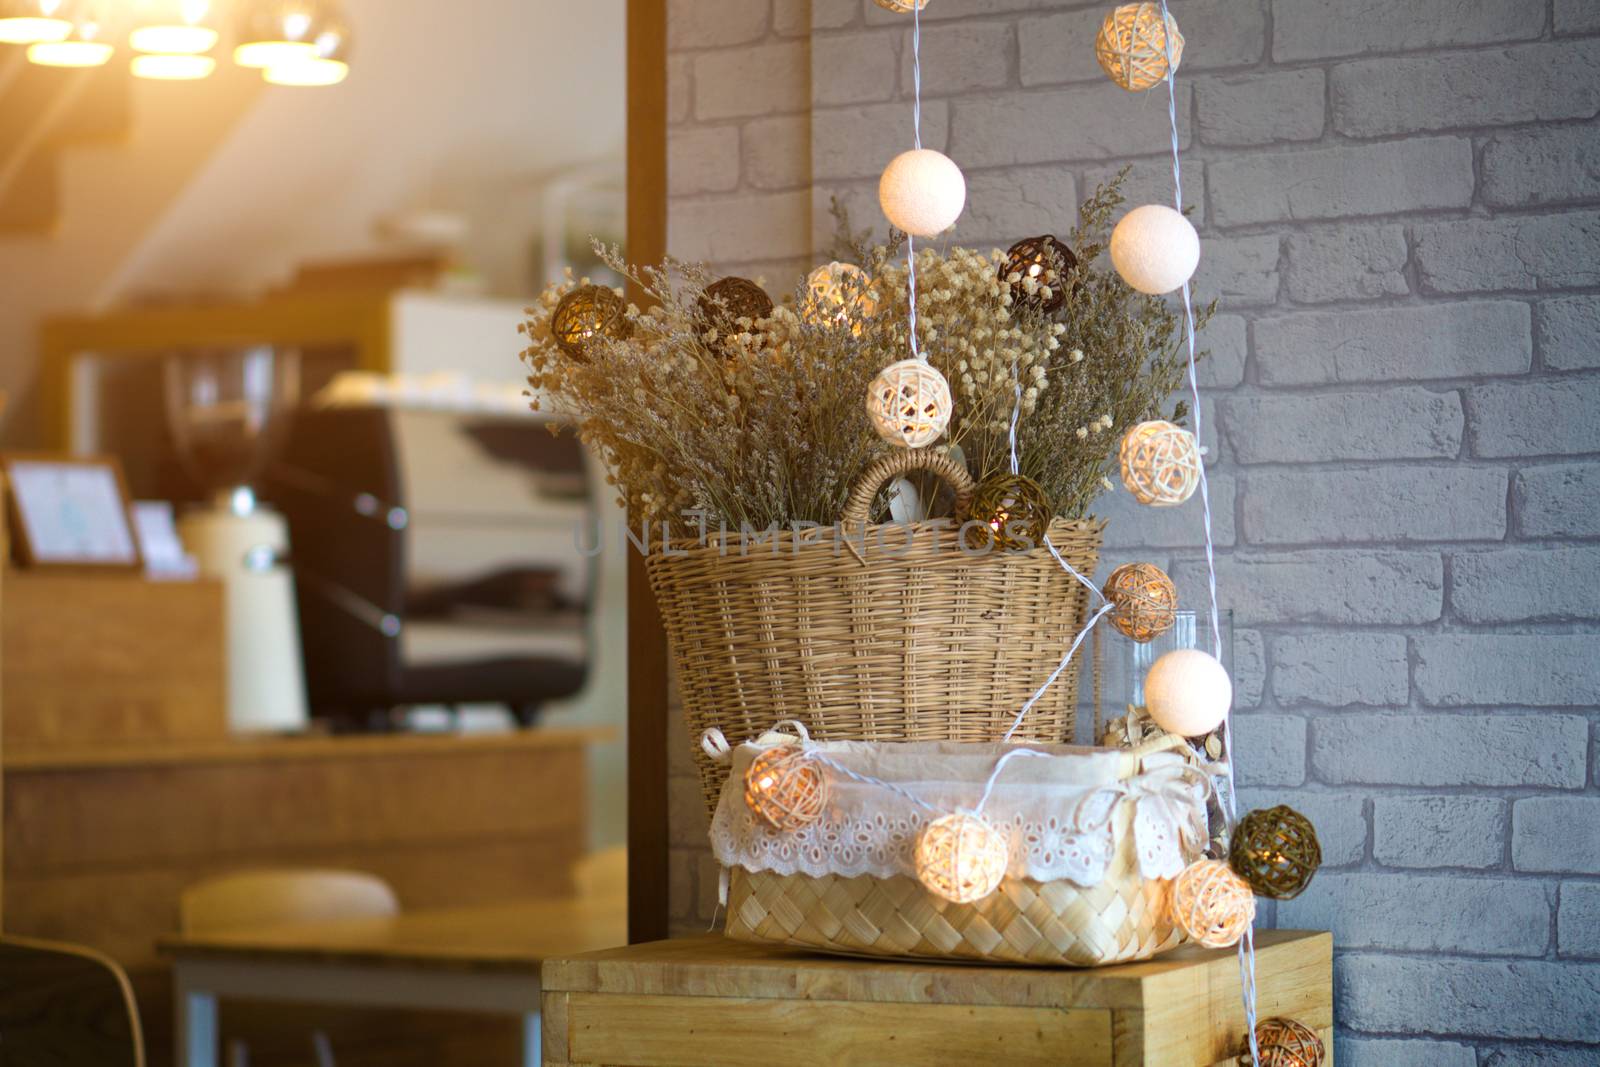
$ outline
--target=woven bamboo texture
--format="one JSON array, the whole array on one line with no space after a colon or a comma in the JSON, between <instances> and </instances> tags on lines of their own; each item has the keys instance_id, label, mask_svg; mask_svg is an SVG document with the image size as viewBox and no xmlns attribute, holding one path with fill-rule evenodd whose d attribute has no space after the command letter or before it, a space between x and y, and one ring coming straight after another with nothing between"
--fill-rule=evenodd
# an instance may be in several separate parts
<instances>
[{"instance_id":1,"label":"woven bamboo texture","mask_svg":"<svg viewBox=\"0 0 1600 1067\"><path fill-rule=\"evenodd\" d=\"M726 934L738 940L774 942L853 955L920 957L993 963L1092 966L1149 958L1185 940L1170 918L1167 881L1146 881L1139 872L1132 825L1134 804L1123 801L1114 816L1117 850L1101 884L1087 888L1062 880L1045 882L1007 877L993 894L976 903L956 904L935 895L910 876L893 878L787 875L733 868Z\"/></svg>"},{"instance_id":2,"label":"woven bamboo texture","mask_svg":"<svg viewBox=\"0 0 1600 1067\"><path fill-rule=\"evenodd\" d=\"M739 534L650 554L646 565L667 633L691 740L715 726L734 744L760 734L784 719L800 720L817 740L909 741L916 740L994 741L1057 662L1085 618L1087 593L1046 551L976 555L960 551L958 528L923 524L908 528L847 525L845 544L829 530L776 532L769 543L745 544ZM1016 736L1021 740L1070 742L1073 738L1078 670L1074 662L1032 709ZM959 504L970 497L971 479L939 453L902 453L866 472L861 493L868 501L886 478L919 466L954 481ZM1051 542L1081 574L1094 572L1103 524L1057 520L1050 527ZM708 814L714 810L728 770L695 748ZM847 519L866 514L853 500Z\"/></svg>"}]
</instances>

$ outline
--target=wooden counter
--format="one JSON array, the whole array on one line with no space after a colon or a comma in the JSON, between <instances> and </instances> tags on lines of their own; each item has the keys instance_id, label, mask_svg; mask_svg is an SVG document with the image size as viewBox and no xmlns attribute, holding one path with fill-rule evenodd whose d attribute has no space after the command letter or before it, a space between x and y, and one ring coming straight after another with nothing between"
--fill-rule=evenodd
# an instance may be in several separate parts
<instances>
[{"instance_id":1,"label":"wooden counter","mask_svg":"<svg viewBox=\"0 0 1600 1067\"><path fill-rule=\"evenodd\" d=\"M7 749L3 754L5 932L86 944L105 952L129 968L153 1053L165 1051L171 1027L170 970L155 952L158 938L176 933L177 903L182 888L207 876L233 870L277 866L344 867L372 872L390 881L407 910L461 907L571 892L571 866L586 848L586 748L611 736L603 730L543 729L493 735L386 735L212 740L110 748ZM272 1018L255 1027L262 1032L299 1033L299 1025ZM401 1063L391 1051L375 1060L341 1054L342 1061ZM375 1025L345 1037L360 1043ZM409 1035L413 1045L432 1035Z\"/></svg>"}]
</instances>

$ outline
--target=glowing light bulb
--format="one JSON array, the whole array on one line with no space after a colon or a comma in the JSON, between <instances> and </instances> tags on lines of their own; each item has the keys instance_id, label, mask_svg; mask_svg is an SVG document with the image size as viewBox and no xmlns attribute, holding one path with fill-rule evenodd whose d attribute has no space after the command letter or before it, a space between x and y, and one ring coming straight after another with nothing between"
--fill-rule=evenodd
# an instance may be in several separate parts
<instances>
[{"instance_id":1,"label":"glowing light bulb","mask_svg":"<svg viewBox=\"0 0 1600 1067\"><path fill-rule=\"evenodd\" d=\"M132 73L137 77L154 80L183 81L204 79L214 71L216 62L212 57L201 55L171 54L148 54L134 57L131 64Z\"/></svg>"},{"instance_id":2,"label":"glowing light bulb","mask_svg":"<svg viewBox=\"0 0 1600 1067\"><path fill-rule=\"evenodd\" d=\"M64 17L65 0L11 0L0 4L0 43L25 44L63 41L70 35L73 27L71 21Z\"/></svg>"}]
</instances>

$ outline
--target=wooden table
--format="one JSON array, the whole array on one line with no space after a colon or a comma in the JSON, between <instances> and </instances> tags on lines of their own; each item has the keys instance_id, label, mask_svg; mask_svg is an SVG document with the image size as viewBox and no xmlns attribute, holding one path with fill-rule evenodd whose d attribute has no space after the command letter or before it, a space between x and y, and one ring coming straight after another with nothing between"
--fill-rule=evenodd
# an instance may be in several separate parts
<instances>
[{"instance_id":1,"label":"wooden table","mask_svg":"<svg viewBox=\"0 0 1600 1067\"><path fill-rule=\"evenodd\" d=\"M1153 961L1092 969L1010 968L828 957L708 935L551 959L543 968L544 1052L549 1067L603 1064L624 1067L857 1064L989 1064L1095 1067L1232 1065L1244 1035L1236 953L1184 947ZM1331 934L1267 930L1258 935L1257 975L1260 1018L1289 1015L1316 1029L1332 1050Z\"/></svg>"},{"instance_id":2,"label":"wooden table","mask_svg":"<svg viewBox=\"0 0 1600 1067\"><path fill-rule=\"evenodd\" d=\"M621 892L601 898L516 901L508 904L414 912L391 918L308 923L162 939L159 948L173 959L179 1067L215 1067L218 1061L217 1002L221 998L371 1007L449 1010L513 1015L523 1018L523 1065L539 1064L540 967L543 960L623 943L626 938L626 901Z\"/></svg>"}]
</instances>

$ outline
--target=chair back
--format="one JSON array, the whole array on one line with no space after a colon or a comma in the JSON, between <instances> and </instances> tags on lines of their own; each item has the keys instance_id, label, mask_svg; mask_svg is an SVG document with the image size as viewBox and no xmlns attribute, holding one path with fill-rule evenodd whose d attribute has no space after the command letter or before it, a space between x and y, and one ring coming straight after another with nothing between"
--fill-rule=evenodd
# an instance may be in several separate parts
<instances>
[{"instance_id":1,"label":"chair back","mask_svg":"<svg viewBox=\"0 0 1600 1067\"><path fill-rule=\"evenodd\" d=\"M283 869L233 873L208 879L187 888L180 896L179 930L186 935L292 923L358 918L379 918L397 915L401 907L394 891L385 880L365 872L312 869Z\"/></svg>"},{"instance_id":2,"label":"chair back","mask_svg":"<svg viewBox=\"0 0 1600 1067\"><path fill-rule=\"evenodd\" d=\"M121 967L108 957L85 947L0 935L0 1067L144 1067L145 1061L139 1017L130 982Z\"/></svg>"}]
</instances>

